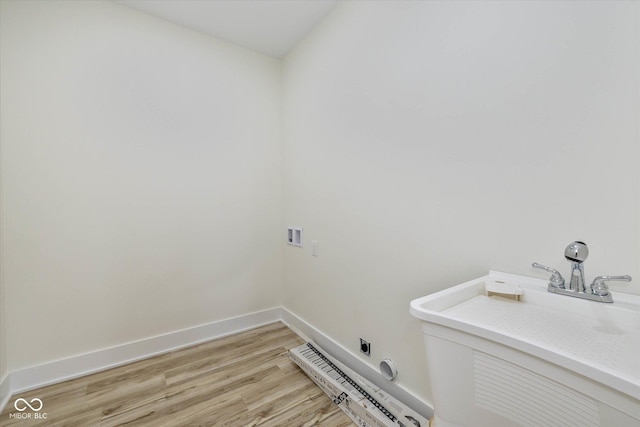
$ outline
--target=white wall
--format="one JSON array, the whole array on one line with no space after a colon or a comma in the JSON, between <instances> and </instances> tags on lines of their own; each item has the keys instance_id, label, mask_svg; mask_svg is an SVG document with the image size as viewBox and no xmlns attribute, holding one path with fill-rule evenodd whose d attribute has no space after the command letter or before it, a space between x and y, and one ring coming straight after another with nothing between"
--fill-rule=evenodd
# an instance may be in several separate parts
<instances>
[{"instance_id":1,"label":"white wall","mask_svg":"<svg viewBox=\"0 0 640 427\"><path fill-rule=\"evenodd\" d=\"M2 61L3 57L2 50L2 40L0 37L0 406L4 405L4 394L3 385L8 391L9 385L4 383L5 379L8 373L6 343L6 308L4 290L4 278L5 274L4 263L4 255L5 251L4 246L4 199L3 195L4 191L2 168L3 148L2 139L3 141L3 134L2 130L4 122L2 114L3 107L1 95L2 91L3 78ZM0 1L0 30L2 29L3 17L5 13L4 7L5 3Z\"/></svg>"},{"instance_id":2,"label":"white wall","mask_svg":"<svg viewBox=\"0 0 640 427\"><path fill-rule=\"evenodd\" d=\"M592 251L584 266L588 280L599 274L631 274L636 282L611 288L639 292L639 266L639 110L638 2L342 2L315 31L286 58L284 65L284 112L285 222L305 227L305 248L284 247L284 306L356 353L360 336L372 341L371 365L376 366L383 357L392 357L399 367L398 383L429 400L419 323L408 312L411 299L487 274L489 269L540 277L545 275L530 268L533 260L569 272L569 263L562 258L565 246L573 240L585 240ZM311 257L310 240L318 240L319 257Z\"/></svg>"},{"instance_id":3,"label":"white wall","mask_svg":"<svg viewBox=\"0 0 640 427\"><path fill-rule=\"evenodd\" d=\"M66 357L280 305L282 200L281 109L280 62L145 15L114 3L98 1L2 1L1 42L2 180L3 272L7 329L6 333L7 369L12 371Z\"/></svg>"}]
</instances>

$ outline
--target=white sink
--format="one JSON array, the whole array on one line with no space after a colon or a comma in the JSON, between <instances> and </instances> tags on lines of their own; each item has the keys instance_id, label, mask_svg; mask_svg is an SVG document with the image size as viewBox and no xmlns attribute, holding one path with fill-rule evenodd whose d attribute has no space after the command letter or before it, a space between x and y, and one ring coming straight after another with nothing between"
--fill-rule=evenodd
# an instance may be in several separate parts
<instances>
[{"instance_id":1,"label":"white sink","mask_svg":"<svg viewBox=\"0 0 640 427\"><path fill-rule=\"evenodd\" d=\"M640 300L640 296L614 293L614 303L601 303L546 292L548 281L491 271L490 275L411 301L410 313L421 320L425 338L437 426L493 425L552 425L601 426L640 426ZM520 301L487 295L485 288L504 284L521 289ZM542 422L535 413L543 413L546 418ZM503 377L504 387L494 379ZM514 400L514 394L523 398ZM571 402L580 400L580 406ZM469 391L460 393L465 386Z\"/></svg>"}]
</instances>

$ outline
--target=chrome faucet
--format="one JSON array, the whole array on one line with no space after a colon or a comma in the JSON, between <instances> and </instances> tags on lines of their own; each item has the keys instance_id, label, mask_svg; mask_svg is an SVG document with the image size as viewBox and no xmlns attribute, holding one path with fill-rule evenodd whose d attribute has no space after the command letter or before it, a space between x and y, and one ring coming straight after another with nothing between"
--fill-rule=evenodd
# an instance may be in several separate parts
<instances>
[{"instance_id":1,"label":"chrome faucet","mask_svg":"<svg viewBox=\"0 0 640 427\"><path fill-rule=\"evenodd\" d=\"M585 285L584 270L583 263L588 256L589 252L586 243L579 241L574 241L565 248L565 258L571 262L571 276L568 290L565 286L565 281L561 274L555 269L533 262L532 267L544 270L553 273L549 280L548 291L549 292L607 303L612 303L613 299L611 294L605 281L617 280L630 282L632 279L629 275L619 276L600 276L596 277L588 289Z\"/></svg>"},{"instance_id":2,"label":"chrome faucet","mask_svg":"<svg viewBox=\"0 0 640 427\"><path fill-rule=\"evenodd\" d=\"M582 264L588 256L589 252L586 243L579 241L574 241L565 248L565 258L571 262L571 275L569 287L570 290L578 292L585 292L586 289L584 275L584 269Z\"/></svg>"}]
</instances>

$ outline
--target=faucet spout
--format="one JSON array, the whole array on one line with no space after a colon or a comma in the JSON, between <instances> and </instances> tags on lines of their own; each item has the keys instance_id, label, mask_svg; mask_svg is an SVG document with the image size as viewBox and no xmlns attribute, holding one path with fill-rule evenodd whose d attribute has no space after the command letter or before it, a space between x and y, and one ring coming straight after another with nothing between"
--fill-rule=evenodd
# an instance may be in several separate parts
<instances>
[{"instance_id":1,"label":"faucet spout","mask_svg":"<svg viewBox=\"0 0 640 427\"><path fill-rule=\"evenodd\" d=\"M586 289L584 275L584 268L582 264L577 262L572 262L571 269L571 277L569 285L569 289L575 292L586 292Z\"/></svg>"},{"instance_id":2,"label":"faucet spout","mask_svg":"<svg viewBox=\"0 0 640 427\"><path fill-rule=\"evenodd\" d=\"M585 293L586 289L584 275L584 269L582 264L587 258L589 253L587 245L583 242L579 241L574 241L565 248L565 258L571 262L571 276L569 286L570 291Z\"/></svg>"}]
</instances>

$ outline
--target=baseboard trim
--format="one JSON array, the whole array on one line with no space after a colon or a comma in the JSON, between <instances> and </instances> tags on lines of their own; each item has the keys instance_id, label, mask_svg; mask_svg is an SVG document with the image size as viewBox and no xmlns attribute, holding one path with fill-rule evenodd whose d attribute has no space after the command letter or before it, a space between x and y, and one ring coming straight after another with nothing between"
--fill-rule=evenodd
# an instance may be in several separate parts
<instances>
[{"instance_id":1,"label":"baseboard trim","mask_svg":"<svg viewBox=\"0 0 640 427\"><path fill-rule=\"evenodd\" d=\"M5 374L4 378L0 379L0 413L1 413L9 401L12 395L11 391L10 378L10 374Z\"/></svg>"},{"instance_id":2,"label":"baseboard trim","mask_svg":"<svg viewBox=\"0 0 640 427\"><path fill-rule=\"evenodd\" d=\"M16 371L9 373L2 383L0 413L12 395L83 376L126 364L178 349L187 347L268 324L280 321L281 307L268 309L218 321L117 346L71 357Z\"/></svg>"},{"instance_id":3,"label":"baseboard trim","mask_svg":"<svg viewBox=\"0 0 640 427\"><path fill-rule=\"evenodd\" d=\"M327 335L295 314L283 307L281 321L305 340L311 340L318 344L322 349L360 375L392 396L417 412L424 417L428 419L432 418L434 413L433 409L412 393L397 383L388 381L384 379L379 371L359 358L348 350L333 340Z\"/></svg>"},{"instance_id":4,"label":"baseboard trim","mask_svg":"<svg viewBox=\"0 0 640 427\"><path fill-rule=\"evenodd\" d=\"M337 343L324 333L284 307L277 307L210 323L84 354L79 355L8 373L0 383L0 411L1 413L13 395L57 383L69 380L190 346L280 321L285 324L305 340L312 340L331 355L365 378L428 419L433 416L433 410L420 399L397 383L385 380L377 370Z\"/></svg>"}]
</instances>

